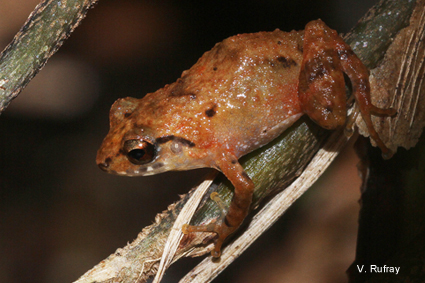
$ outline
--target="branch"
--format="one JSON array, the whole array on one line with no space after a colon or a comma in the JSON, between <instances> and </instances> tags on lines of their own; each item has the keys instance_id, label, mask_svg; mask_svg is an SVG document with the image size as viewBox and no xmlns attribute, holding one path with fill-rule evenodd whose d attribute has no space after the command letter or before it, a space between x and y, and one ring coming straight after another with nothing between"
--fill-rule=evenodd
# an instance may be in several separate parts
<instances>
[{"instance_id":1,"label":"branch","mask_svg":"<svg viewBox=\"0 0 425 283\"><path fill-rule=\"evenodd\" d=\"M424 76L425 70L425 20L424 1L420 0L410 20L410 25L401 31L394 40L386 53L384 58L377 68L373 69L370 76L371 90L374 95L372 98L373 103L379 107L387 108L392 107L397 109L397 116L392 119L387 119L380 117L372 117L373 122L376 129L381 132L380 136L387 146L395 152L399 146L408 149L415 146L421 136L423 128L425 125L425 98L423 97L425 92ZM368 136L367 128L362 119L358 119L359 132L364 136Z\"/></svg>"},{"instance_id":2,"label":"branch","mask_svg":"<svg viewBox=\"0 0 425 283\"><path fill-rule=\"evenodd\" d=\"M290 204L296 200L307 188L303 181L307 179L314 181L330 163L344 144L346 139L341 131L335 131L329 139L331 133L318 127L306 119L302 119L270 144L242 158L241 162L245 169L256 185L253 206L257 207L264 198L274 195L293 182L295 178L301 175L300 179L283 193L276 196L278 200L285 199L285 203L279 205L275 203L266 205L265 209L272 207L284 207L276 215L271 222L278 218ZM144 282L156 273L165 243L172 229L179 232L181 228L172 226L183 207L192 195L195 188L181 199L182 200L170 206L167 211L157 215L155 223L142 231L134 242L117 251L85 274L77 282ZM370 67L376 66L383 57L386 50L397 32L407 25L416 1L403 0L393 1L387 0L380 3L369 13L365 17L347 38L347 42L351 44L361 59ZM232 190L228 181L221 176L217 178L202 199L200 207L194 216L191 223L195 225L211 223L218 215L216 204L208 199L211 191L217 191L222 199L229 203L232 195ZM175 255L170 262L175 261L184 256L202 255L208 252L211 246L204 245L211 239L211 235L198 233L193 233L183 237ZM209 257L204 260L207 269L203 271L196 271L188 275L189 282L210 282L224 267L214 262ZM325 144L318 154L322 162L320 166L309 166L307 170L303 170L324 142ZM235 250L229 251L228 246L223 252L221 260L227 264L238 255ZM242 249L241 243L246 248L246 239L231 245L236 246L239 254ZM253 220L250 227L265 223L270 220ZM264 231L268 227L262 226L258 232ZM250 235L253 230L249 230L245 235Z\"/></svg>"},{"instance_id":3,"label":"branch","mask_svg":"<svg viewBox=\"0 0 425 283\"><path fill-rule=\"evenodd\" d=\"M15 36L13 40L0 55L0 114L8 106L11 100L15 98L30 81L46 63L49 58L58 50L63 43L80 23L85 16L87 12L98 0L45 0L39 4L31 14L25 24Z\"/></svg>"}]
</instances>

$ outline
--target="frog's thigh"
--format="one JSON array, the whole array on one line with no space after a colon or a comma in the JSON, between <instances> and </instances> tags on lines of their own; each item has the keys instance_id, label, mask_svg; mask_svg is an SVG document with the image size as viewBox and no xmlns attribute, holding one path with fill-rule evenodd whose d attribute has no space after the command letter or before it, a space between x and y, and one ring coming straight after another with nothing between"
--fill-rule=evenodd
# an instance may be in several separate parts
<instances>
[{"instance_id":1,"label":"frog's thigh","mask_svg":"<svg viewBox=\"0 0 425 283\"><path fill-rule=\"evenodd\" d=\"M303 61L301 67L299 78L298 93L302 110L314 121L321 126L328 129L333 129L345 123L346 113L346 106L345 83L343 74L337 50L335 46L337 41L342 40L335 31L326 26L321 20L309 22L306 27L304 39L303 54Z\"/></svg>"}]
</instances>

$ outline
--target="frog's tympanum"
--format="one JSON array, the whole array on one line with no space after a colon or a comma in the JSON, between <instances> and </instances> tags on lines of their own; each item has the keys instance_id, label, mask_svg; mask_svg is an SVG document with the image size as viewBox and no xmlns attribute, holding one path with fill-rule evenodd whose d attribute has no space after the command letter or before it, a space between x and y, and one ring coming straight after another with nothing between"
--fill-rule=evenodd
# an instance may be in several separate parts
<instances>
[{"instance_id":1,"label":"frog's tympanum","mask_svg":"<svg viewBox=\"0 0 425 283\"><path fill-rule=\"evenodd\" d=\"M98 151L97 162L101 169L111 173L128 176L146 176L172 170L186 170L204 167L219 169L231 182L235 189L233 198L227 213L213 224L202 226L184 226L184 233L212 231L217 234L213 256L218 257L224 240L239 227L249 211L254 185L238 161L240 157L272 141L304 114L326 129L332 129L345 125L347 117L344 72L351 81L353 95L371 136L385 155L390 155L390 151L384 144L372 125L371 114L394 115L394 109L380 109L371 104L368 70L350 48L335 31L326 26L320 19L307 24L305 31L294 31L287 33L280 31L236 35L225 40L203 55L193 67L183 73L177 81L141 99L123 98L116 101L110 111L110 130Z\"/></svg>"}]
</instances>

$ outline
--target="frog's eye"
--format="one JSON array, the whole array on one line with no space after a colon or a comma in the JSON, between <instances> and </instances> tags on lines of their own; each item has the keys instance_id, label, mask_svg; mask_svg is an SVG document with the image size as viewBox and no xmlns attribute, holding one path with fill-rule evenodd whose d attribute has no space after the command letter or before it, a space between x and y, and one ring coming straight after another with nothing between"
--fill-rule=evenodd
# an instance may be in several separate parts
<instances>
[{"instance_id":1,"label":"frog's eye","mask_svg":"<svg viewBox=\"0 0 425 283\"><path fill-rule=\"evenodd\" d=\"M123 148L130 162L136 165L140 165L148 163L152 161L155 155L155 146L151 143L145 140L131 139L133 140L128 140L124 142L124 144Z\"/></svg>"}]
</instances>

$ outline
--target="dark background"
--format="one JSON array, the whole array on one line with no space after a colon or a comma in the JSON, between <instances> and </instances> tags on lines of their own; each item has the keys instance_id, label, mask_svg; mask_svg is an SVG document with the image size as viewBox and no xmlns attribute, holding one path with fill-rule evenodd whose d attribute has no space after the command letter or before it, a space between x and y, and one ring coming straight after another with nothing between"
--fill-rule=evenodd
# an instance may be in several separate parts
<instances>
[{"instance_id":1,"label":"dark background","mask_svg":"<svg viewBox=\"0 0 425 283\"><path fill-rule=\"evenodd\" d=\"M262 1L172 1L100 0L99 4L89 12L83 23L24 91L0 117L0 282L72 282L93 266L120 247L133 240L144 226L151 224L156 214L164 209L197 182L205 171L175 172L150 177L128 178L108 175L98 169L94 161L98 147L108 130L108 114L110 106L118 98L128 96L140 97L176 80L183 70L190 68L203 53L225 38L240 33L263 31L302 29L308 21L319 18L341 33L347 32L376 1L281 1L274 0ZM355 166L357 159L349 146L330 171L269 231L214 282L346 282L345 271L354 259L357 228L359 181ZM34 0L2 0L0 4L0 45L3 50L38 2ZM164 282L175 282L200 260L187 259L175 265L167 272Z\"/></svg>"}]
</instances>

